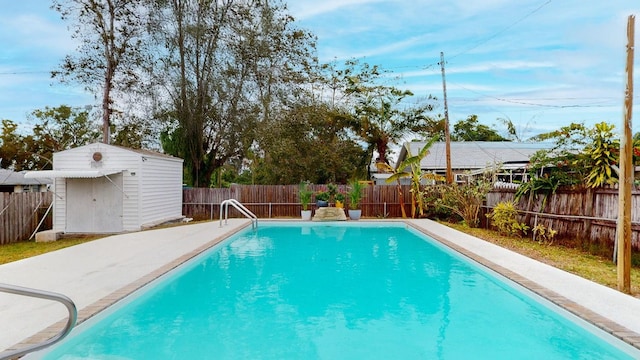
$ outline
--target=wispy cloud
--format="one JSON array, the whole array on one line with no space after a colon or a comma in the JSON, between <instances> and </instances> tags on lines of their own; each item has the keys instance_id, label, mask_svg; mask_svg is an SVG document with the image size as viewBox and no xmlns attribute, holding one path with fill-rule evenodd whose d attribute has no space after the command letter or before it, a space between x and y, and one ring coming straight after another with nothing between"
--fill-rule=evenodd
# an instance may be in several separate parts
<instances>
[{"instance_id":1,"label":"wispy cloud","mask_svg":"<svg viewBox=\"0 0 640 360\"><path fill-rule=\"evenodd\" d=\"M60 22L53 21L49 18L44 17L33 14L25 14L13 17L5 15L0 15L0 37L5 47L15 50L14 51L40 53L44 51L51 56L61 56L75 49L77 43L71 39L70 34Z\"/></svg>"},{"instance_id":2,"label":"wispy cloud","mask_svg":"<svg viewBox=\"0 0 640 360\"><path fill-rule=\"evenodd\" d=\"M488 0L480 1L458 0L289 0L289 9L299 25L318 35L318 57L324 62L357 58L395 72L384 81L392 82L394 75L400 76L398 86L409 89L419 96L432 94L442 98L442 82L439 64L440 52L444 52L452 119L464 118L476 113L482 121L495 121L496 117L510 117L515 121L534 122L537 130L574 121L619 121L624 85L626 21L629 14L640 14L640 3L636 0L593 1L575 0ZM7 2L0 13L0 73L39 70L50 71L67 54L72 52L76 46L57 14L49 9L46 0L24 0L19 2ZM47 101L50 105L74 100L72 95L60 98L52 89L48 73L11 75L0 78L0 111L16 108L14 103L6 103L5 98L25 97L25 106L32 109ZM557 107L572 104L584 105L584 107ZM636 56L636 69L640 68L640 56ZM636 80L640 84L640 71L636 71ZM640 107L636 105L634 112L637 118Z\"/></svg>"},{"instance_id":3,"label":"wispy cloud","mask_svg":"<svg viewBox=\"0 0 640 360\"><path fill-rule=\"evenodd\" d=\"M300 0L298 1L293 1L289 6L289 8L297 20L304 20L312 17L329 13L333 13L341 9L355 6L376 3L384 3L384 0L339 0L317 1Z\"/></svg>"}]
</instances>

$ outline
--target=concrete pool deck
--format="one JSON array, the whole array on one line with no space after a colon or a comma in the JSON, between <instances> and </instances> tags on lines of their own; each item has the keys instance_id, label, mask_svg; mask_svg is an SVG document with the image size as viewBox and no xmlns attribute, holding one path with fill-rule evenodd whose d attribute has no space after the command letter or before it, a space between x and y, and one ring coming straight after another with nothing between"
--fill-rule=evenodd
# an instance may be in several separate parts
<instances>
[{"instance_id":1,"label":"concrete pool deck","mask_svg":"<svg viewBox=\"0 0 640 360\"><path fill-rule=\"evenodd\" d=\"M230 235L251 224L248 219L229 219L228 224L222 227L218 221L194 224L111 236L11 263L0 265L0 283L33 288L64 294L73 300L78 310L78 324L132 292L226 238ZM64 306L56 302L37 299L0 292L0 323L3 329L0 339L0 351L42 342L60 332L66 322L68 312Z\"/></svg>"},{"instance_id":2,"label":"concrete pool deck","mask_svg":"<svg viewBox=\"0 0 640 360\"><path fill-rule=\"evenodd\" d=\"M75 302L79 310L78 323L83 321L184 262L250 224L247 219L230 219L228 225L221 228L218 221L111 236L83 244L0 266L0 283L29 287L65 294ZM640 349L640 300L539 262L429 220L415 220L404 220L408 224L427 233L454 249L539 294ZM19 296L0 292L0 322L5 330L0 338L0 351L43 341L58 333L66 321L66 309L58 303Z\"/></svg>"}]
</instances>

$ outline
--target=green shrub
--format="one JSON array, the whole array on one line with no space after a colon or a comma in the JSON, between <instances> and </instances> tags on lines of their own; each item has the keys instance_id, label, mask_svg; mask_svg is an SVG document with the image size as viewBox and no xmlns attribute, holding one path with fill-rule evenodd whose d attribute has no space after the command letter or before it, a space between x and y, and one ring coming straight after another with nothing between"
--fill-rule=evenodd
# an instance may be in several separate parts
<instances>
[{"instance_id":1,"label":"green shrub","mask_svg":"<svg viewBox=\"0 0 640 360\"><path fill-rule=\"evenodd\" d=\"M311 201L313 195L313 191L310 188L310 186L308 182L301 182L299 185L299 194L300 200L303 210L308 210L308 207Z\"/></svg>"},{"instance_id":2,"label":"green shrub","mask_svg":"<svg viewBox=\"0 0 640 360\"><path fill-rule=\"evenodd\" d=\"M315 193L315 197L316 201L329 201L330 197L330 195L328 191L319 191Z\"/></svg>"},{"instance_id":3,"label":"green shrub","mask_svg":"<svg viewBox=\"0 0 640 360\"><path fill-rule=\"evenodd\" d=\"M450 200L444 197L448 189L448 185L435 185L431 186L427 186L422 194L423 198L423 202L425 205L425 215L429 218L443 220L455 223L461 221L462 219L459 215L455 214L452 210L455 204L448 202Z\"/></svg>"},{"instance_id":4,"label":"green shrub","mask_svg":"<svg viewBox=\"0 0 640 360\"><path fill-rule=\"evenodd\" d=\"M483 180L479 180L471 183L446 185L442 193L442 198L436 201L436 206L447 208L457 215L470 227L479 227L479 213L487 194L491 187L491 183Z\"/></svg>"},{"instance_id":5,"label":"green shrub","mask_svg":"<svg viewBox=\"0 0 640 360\"><path fill-rule=\"evenodd\" d=\"M542 224L537 224L532 230L532 231L534 235L534 239L540 242L544 242L553 243L554 238L557 232L557 231L553 229L550 227L546 227Z\"/></svg>"},{"instance_id":6,"label":"green shrub","mask_svg":"<svg viewBox=\"0 0 640 360\"><path fill-rule=\"evenodd\" d=\"M526 234L530 227L525 224L518 222L518 212L515 206L515 203L511 201L497 203L492 212L486 215L490 219L491 223L502 235L513 236L521 236Z\"/></svg>"},{"instance_id":7,"label":"green shrub","mask_svg":"<svg viewBox=\"0 0 640 360\"><path fill-rule=\"evenodd\" d=\"M348 199L349 197L349 208L353 210L360 209L361 202L363 194L363 184L356 180L350 184L347 194Z\"/></svg>"}]
</instances>

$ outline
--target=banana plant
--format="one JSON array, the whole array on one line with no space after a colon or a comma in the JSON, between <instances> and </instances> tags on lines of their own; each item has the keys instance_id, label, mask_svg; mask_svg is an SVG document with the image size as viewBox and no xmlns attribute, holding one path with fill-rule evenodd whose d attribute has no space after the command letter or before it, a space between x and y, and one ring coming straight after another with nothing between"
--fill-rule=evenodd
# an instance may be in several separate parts
<instances>
[{"instance_id":1,"label":"banana plant","mask_svg":"<svg viewBox=\"0 0 640 360\"><path fill-rule=\"evenodd\" d=\"M620 147L619 141L614 138L614 126L603 122L596 124L592 132L593 142L586 147L584 151L586 158L587 167L589 167L585 181L588 186L594 188L602 186L606 184L612 184L618 181L617 175Z\"/></svg>"},{"instance_id":2,"label":"banana plant","mask_svg":"<svg viewBox=\"0 0 640 360\"><path fill-rule=\"evenodd\" d=\"M382 163L377 166L381 170L393 173L386 181L388 183L396 182L399 194L399 199L403 218L406 218L406 212L404 206L404 197L401 186L400 180L404 178L411 178L411 214L412 218L416 218L416 210L418 210L420 216L424 216L424 207L425 209L423 187L421 183L422 179L443 180L443 177L435 174L427 173L423 173L420 164L422 160L428 153L431 146L436 142L437 138L435 137L428 141L422 149L416 155L412 155L410 149L410 144L405 145L407 152L407 157L394 168L387 164Z\"/></svg>"}]
</instances>

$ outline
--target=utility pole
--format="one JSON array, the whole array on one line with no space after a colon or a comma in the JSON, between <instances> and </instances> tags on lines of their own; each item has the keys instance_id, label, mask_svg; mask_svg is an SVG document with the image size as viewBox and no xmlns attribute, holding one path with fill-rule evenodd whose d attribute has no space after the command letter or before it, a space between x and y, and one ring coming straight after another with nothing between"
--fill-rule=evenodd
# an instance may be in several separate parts
<instances>
[{"instance_id":1,"label":"utility pole","mask_svg":"<svg viewBox=\"0 0 640 360\"><path fill-rule=\"evenodd\" d=\"M446 82L445 78L444 55L441 51L441 61L440 61L442 76L444 98L444 106L445 128L445 142L446 164L446 180L448 184L453 183L453 178L451 164L450 138L449 127L448 107L447 103Z\"/></svg>"},{"instance_id":2,"label":"utility pole","mask_svg":"<svg viewBox=\"0 0 640 360\"><path fill-rule=\"evenodd\" d=\"M634 34L635 20L635 15L630 15L628 19L627 30L628 43L627 47L626 70L626 83L623 116L623 135L620 142L620 164L618 205L618 216L616 232L617 254L617 280L618 290L627 294L631 291L630 279L631 257L631 189L634 181L633 158L632 119L633 89Z\"/></svg>"}]
</instances>

